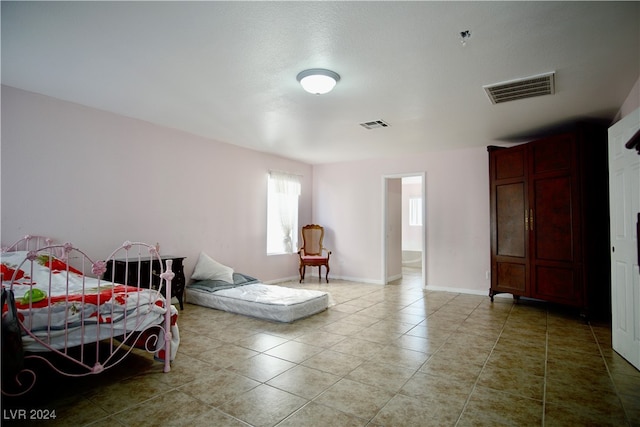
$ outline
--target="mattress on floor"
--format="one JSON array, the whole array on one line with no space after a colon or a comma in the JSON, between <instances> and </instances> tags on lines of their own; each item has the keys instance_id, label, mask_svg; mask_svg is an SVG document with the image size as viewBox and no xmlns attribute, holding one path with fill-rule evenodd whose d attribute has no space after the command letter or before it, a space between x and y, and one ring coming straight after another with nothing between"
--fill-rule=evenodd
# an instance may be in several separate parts
<instances>
[{"instance_id":1,"label":"mattress on floor","mask_svg":"<svg viewBox=\"0 0 640 427\"><path fill-rule=\"evenodd\" d=\"M297 289L259 283L255 283L238 287L210 292L195 288L187 288L186 297L187 302L216 309L263 319L289 323L299 319L304 318L325 310L329 304L329 293L315 290Z\"/></svg>"}]
</instances>

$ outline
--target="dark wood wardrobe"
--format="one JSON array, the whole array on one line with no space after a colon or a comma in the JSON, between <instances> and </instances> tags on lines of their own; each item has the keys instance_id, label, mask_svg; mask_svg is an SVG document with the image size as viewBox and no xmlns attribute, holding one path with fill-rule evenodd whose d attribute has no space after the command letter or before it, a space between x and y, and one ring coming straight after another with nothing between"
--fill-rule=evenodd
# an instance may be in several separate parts
<instances>
[{"instance_id":1,"label":"dark wood wardrobe","mask_svg":"<svg viewBox=\"0 0 640 427\"><path fill-rule=\"evenodd\" d=\"M527 297L575 307L585 316L593 315L606 317L610 309L610 278L607 131L605 127L582 123L563 132L543 137L528 143L507 148L492 146L488 147L490 176L491 236L491 300L497 293L511 293L515 298Z\"/></svg>"}]
</instances>

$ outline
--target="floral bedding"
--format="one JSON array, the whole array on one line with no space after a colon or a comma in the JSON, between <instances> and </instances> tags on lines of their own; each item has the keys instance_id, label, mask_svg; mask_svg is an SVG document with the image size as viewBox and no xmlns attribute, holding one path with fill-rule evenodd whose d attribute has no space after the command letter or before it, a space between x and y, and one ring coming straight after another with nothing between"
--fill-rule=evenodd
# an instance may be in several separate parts
<instances>
[{"instance_id":1,"label":"floral bedding","mask_svg":"<svg viewBox=\"0 0 640 427\"><path fill-rule=\"evenodd\" d=\"M12 278L18 316L31 332L65 330L83 325L123 323L122 330L142 330L151 321L155 322L166 312L165 299L158 291L114 284L84 275L76 269L65 264L62 260L46 255L40 255L32 262L23 262L27 256L27 251L1 253L2 287L10 288Z\"/></svg>"}]
</instances>

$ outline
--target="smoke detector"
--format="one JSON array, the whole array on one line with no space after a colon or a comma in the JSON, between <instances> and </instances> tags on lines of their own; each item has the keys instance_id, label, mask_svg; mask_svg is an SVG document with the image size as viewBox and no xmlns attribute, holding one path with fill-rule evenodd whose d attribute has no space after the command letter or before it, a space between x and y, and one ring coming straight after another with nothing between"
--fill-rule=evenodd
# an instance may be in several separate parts
<instances>
[{"instance_id":1,"label":"smoke detector","mask_svg":"<svg viewBox=\"0 0 640 427\"><path fill-rule=\"evenodd\" d=\"M484 86L483 87L492 103L495 104L527 98L553 94L555 93L555 71L547 73L533 76Z\"/></svg>"}]
</instances>

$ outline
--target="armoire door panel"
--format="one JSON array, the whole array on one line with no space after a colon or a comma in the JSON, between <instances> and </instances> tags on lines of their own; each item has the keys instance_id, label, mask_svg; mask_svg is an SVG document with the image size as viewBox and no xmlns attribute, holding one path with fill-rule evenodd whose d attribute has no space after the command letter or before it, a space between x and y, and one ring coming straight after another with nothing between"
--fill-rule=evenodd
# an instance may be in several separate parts
<instances>
[{"instance_id":1,"label":"armoire door panel","mask_svg":"<svg viewBox=\"0 0 640 427\"><path fill-rule=\"evenodd\" d=\"M534 277L533 293L532 297L579 306L583 303L583 290L579 278L577 277L573 266L566 268L562 267L538 265L534 267L533 277Z\"/></svg>"},{"instance_id":2,"label":"armoire door panel","mask_svg":"<svg viewBox=\"0 0 640 427\"><path fill-rule=\"evenodd\" d=\"M572 202L572 191L571 178L566 176L535 180L533 185L534 189L532 215L530 226L533 237L534 252L533 256L537 259L551 261L573 262L575 257L574 250L574 222L573 217L575 208Z\"/></svg>"},{"instance_id":3,"label":"armoire door panel","mask_svg":"<svg viewBox=\"0 0 640 427\"><path fill-rule=\"evenodd\" d=\"M494 179L497 180L509 179L513 178L524 177L525 173L525 151L520 149L521 150L513 150L497 152L495 158L495 168Z\"/></svg>"},{"instance_id":4,"label":"armoire door panel","mask_svg":"<svg viewBox=\"0 0 640 427\"><path fill-rule=\"evenodd\" d=\"M526 295L526 267L524 263L497 262L497 279L496 290L503 292L509 292L518 295Z\"/></svg>"},{"instance_id":5,"label":"armoire door panel","mask_svg":"<svg viewBox=\"0 0 640 427\"><path fill-rule=\"evenodd\" d=\"M496 186L496 223L497 241L496 254L500 256L525 257L526 253L525 220L525 206L526 190L523 182L501 185Z\"/></svg>"},{"instance_id":6,"label":"armoire door panel","mask_svg":"<svg viewBox=\"0 0 640 427\"><path fill-rule=\"evenodd\" d=\"M531 144L531 154L532 164L531 173L537 174L555 171L566 171L570 170L572 165L573 151L571 141L573 137L562 135L557 137L547 139L542 141Z\"/></svg>"}]
</instances>

